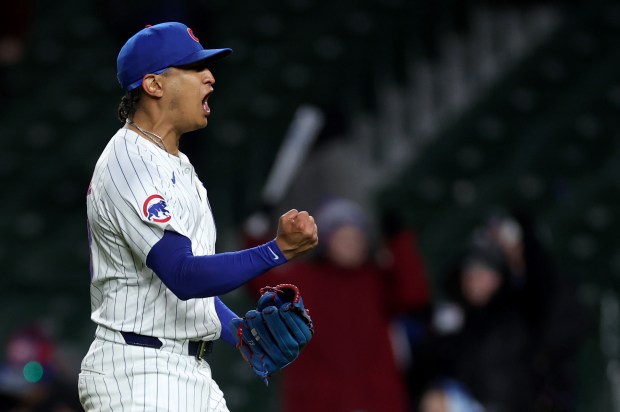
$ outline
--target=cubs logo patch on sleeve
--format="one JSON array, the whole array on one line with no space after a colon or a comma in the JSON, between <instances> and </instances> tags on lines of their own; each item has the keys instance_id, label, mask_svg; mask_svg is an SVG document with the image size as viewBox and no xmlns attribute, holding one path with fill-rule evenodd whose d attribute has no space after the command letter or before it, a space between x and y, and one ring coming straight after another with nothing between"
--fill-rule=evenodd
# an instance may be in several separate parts
<instances>
[{"instance_id":1,"label":"cubs logo patch on sleeve","mask_svg":"<svg viewBox=\"0 0 620 412\"><path fill-rule=\"evenodd\" d=\"M145 201L143 205L143 214L149 221L157 223L166 223L171 219L171 215L167 208L167 204L165 198L158 194L153 194L148 197Z\"/></svg>"}]
</instances>

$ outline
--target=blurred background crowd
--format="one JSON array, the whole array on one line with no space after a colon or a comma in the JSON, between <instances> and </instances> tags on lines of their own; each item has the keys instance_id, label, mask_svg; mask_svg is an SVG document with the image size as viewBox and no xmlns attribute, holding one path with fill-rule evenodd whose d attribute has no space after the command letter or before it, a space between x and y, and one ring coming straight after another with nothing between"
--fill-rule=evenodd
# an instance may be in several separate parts
<instances>
[{"instance_id":1,"label":"blurred background crowd","mask_svg":"<svg viewBox=\"0 0 620 412\"><path fill-rule=\"evenodd\" d=\"M615 1L337 0L225 1L22 0L3 4L0 19L0 174L5 189L1 227L0 411L80 411L76 390L77 370L95 331L89 313L85 194L97 156L119 126L115 110L122 93L116 81L116 56L125 39L147 24L177 20L191 26L205 48L232 47L235 54L212 69L217 81L209 127L184 137L181 149L188 154L208 190L218 228L218 251L236 250L269 237L274 227L256 224L257 210L272 224L279 214L293 207L313 212L319 225L320 248L305 259L274 271L222 299L240 314L254 304L259 287L282 281L297 283L316 323L316 335L304 354L265 388L233 349L217 344L212 357L214 373L232 411L435 412L620 411L620 146L620 4ZM317 109L323 117L318 138L283 200L267 211L262 206L262 190L279 146L299 106Z\"/></svg>"}]
</instances>

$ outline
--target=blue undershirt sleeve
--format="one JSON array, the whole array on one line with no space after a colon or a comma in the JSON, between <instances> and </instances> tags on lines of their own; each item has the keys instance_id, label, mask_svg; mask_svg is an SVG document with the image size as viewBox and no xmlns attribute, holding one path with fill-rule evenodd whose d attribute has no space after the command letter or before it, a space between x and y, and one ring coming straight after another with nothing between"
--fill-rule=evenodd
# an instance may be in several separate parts
<instances>
[{"instance_id":1,"label":"blue undershirt sleeve","mask_svg":"<svg viewBox=\"0 0 620 412\"><path fill-rule=\"evenodd\" d=\"M287 261L274 240L253 248L240 251L201 256L193 256L190 239L173 231L165 231L163 238L153 246L147 256L146 264L179 299L183 300L216 296L232 291L252 279L272 268L281 265Z\"/></svg>"},{"instance_id":2,"label":"blue undershirt sleeve","mask_svg":"<svg viewBox=\"0 0 620 412\"><path fill-rule=\"evenodd\" d=\"M216 312L220 321L222 330L221 333L220 338L231 345L236 346L238 339L236 336L236 331L231 331L229 326L230 320L234 318L238 318L238 316L222 302L220 298L217 295L215 298L215 306Z\"/></svg>"}]
</instances>

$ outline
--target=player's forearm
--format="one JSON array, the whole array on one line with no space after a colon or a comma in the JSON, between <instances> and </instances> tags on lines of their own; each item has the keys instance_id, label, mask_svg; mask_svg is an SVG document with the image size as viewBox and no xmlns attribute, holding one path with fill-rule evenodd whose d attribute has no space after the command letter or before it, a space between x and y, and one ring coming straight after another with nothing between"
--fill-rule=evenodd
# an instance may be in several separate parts
<instances>
[{"instance_id":1,"label":"player's forearm","mask_svg":"<svg viewBox=\"0 0 620 412\"><path fill-rule=\"evenodd\" d=\"M221 324L221 333L220 338L231 345L236 346L238 340L235 336L233 331L231 331L229 326L231 320L239 317L224 304L217 295L215 298L215 309Z\"/></svg>"},{"instance_id":2,"label":"player's forearm","mask_svg":"<svg viewBox=\"0 0 620 412\"><path fill-rule=\"evenodd\" d=\"M146 264L179 299L183 300L216 296L232 291L253 278L276 266L286 262L286 259L274 241L253 248L235 252L223 253L206 256L194 256L191 249L191 241L186 237L174 232L166 231L162 239L153 246L147 257Z\"/></svg>"}]
</instances>

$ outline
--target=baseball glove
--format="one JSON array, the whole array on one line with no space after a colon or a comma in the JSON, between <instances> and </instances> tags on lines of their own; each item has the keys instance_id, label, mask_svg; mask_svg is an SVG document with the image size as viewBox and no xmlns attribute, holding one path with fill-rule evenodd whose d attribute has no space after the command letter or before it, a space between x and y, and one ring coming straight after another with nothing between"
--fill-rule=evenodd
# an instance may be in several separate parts
<instances>
[{"instance_id":1,"label":"baseball glove","mask_svg":"<svg viewBox=\"0 0 620 412\"><path fill-rule=\"evenodd\" d=\"M297 287L290 284L281 284L274 287L265 287L260 290L261 296L258 301L257 308L246 313L244 318L235 318L230 321L231 330L236 330L238 338L237 348L243 357L257 375L267 384L271 374L285 367L297 358L303 348L308 344L314 333L314 327L308 311L304 306L301 296Z\"/></svg>"}]
</instances>

